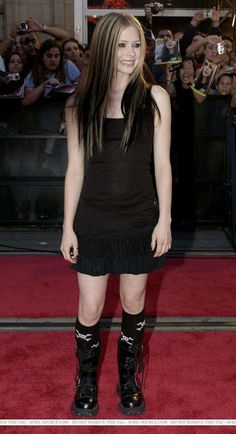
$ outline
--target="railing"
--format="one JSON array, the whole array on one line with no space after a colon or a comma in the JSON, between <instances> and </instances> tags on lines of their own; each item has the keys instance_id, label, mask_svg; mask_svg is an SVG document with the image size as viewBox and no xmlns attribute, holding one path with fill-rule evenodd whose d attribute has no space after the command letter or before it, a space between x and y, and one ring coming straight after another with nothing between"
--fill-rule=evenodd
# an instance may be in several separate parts
<instances>
[{"instance_id":1,"label":"railing","mask_svg":"<svg viewBox=\"0 0 236 434\"><path fill-rule=\"evenodd\" d=\"M42 101L29 108L22 107L20 100L14 99L0 100L0 138L1 142L0 149L1 160L0 167L0 194L1 200L0 221L5 224L21 224L32 223L41 224L45 223L54 225L61 224L63 213L63 188L65 171L67 162L66 143L66 137L59 132L63 116L65 97L57 97L46 102Z\"/></svg>"},{"instance_id":2,"label":"railing","mask_svg":"<svg viewBox=\"0 0 236 434\"><path fill-rule=\"evenodd\" d=\"M66 137L59 133L65 102L64 97L40 102L29 108L22 107L19 99L0 100L0 199L1 203L0 214L0 223L5 224L17 225L34 224L61 225L63 216L63 192L64 176L67 162L66 143ZM193 146L193 174L194 190L191 195L194 200L194 223L221 224L232 228L235 240L236 202L236 168L235 129L232 123L233 114L224 97L210 97L202 104L195 104L195 122ZM175 184L179 185L179 173L174 173ZM175 209L173 219L175 221ZM188 183L188 178L184 182ZM181 187L179 193L181 195Z\"/></svg>"}]
</instances>

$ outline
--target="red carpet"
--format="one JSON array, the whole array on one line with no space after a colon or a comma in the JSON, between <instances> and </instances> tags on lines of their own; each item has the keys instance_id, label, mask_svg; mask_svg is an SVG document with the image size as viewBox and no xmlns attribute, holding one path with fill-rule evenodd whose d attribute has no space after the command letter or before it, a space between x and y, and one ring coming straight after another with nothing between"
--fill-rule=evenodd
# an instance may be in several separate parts
<instances>
[{"instance_id":1,"label":"red carpet","mask_svg":"<svg viewBox=\"0 0 236 434\"><path fill-rule=\"evenodd\" d=\"M147 408L145 414L135 418L148 419L236 419L236 406L235 402L236 390L236 349L234 332L199 333L164 332L166 333L146 333L145 347L151 347L149 358L149 367L146 377L145 393ZM0 373L1 377L0 390L1 401L0 412L0 419L72 419L70 411L70 404L74 391L75 360L74 355L74 337L72 332L52 332L10 333L0 333L0 344L1 352ZM116 349L117 333L102 333L102 342L105 353L100 378L100 410L98 418L107 419L125 419L117 410L118 399L115 391L115 386L117 377L116 358Z\"/></svg>"},{"instance_id":2,"label":"red carpet","mask_svg":"<svg viewBox=\"0 0 236 434\"><path fill-rule=\"evenodd\" d=\"M146 310L148 316L235 316L236 312L236 258L168 258L164 268L150 275L147 295ZM74 317L77 313L78 294L76 277L76 273L71 270L66 262L59 256L5 256L0 259L1 294L0 317ZM121 316L121 310L118 295L118 276L110 276L107 301L104 310L103 316Z\"/></svg>"}]
</instances>

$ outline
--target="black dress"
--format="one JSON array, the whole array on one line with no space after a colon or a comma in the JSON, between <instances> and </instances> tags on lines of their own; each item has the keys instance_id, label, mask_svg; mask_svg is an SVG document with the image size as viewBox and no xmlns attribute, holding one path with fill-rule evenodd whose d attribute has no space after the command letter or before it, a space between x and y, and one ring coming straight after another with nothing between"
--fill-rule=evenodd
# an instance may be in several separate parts
<instances>
[{"instance_id":1,"label":"black dress","mask_svg":"<svg viewBox=\"0 0 236 434\"><path fill-rule=\"evenodd\" d=\"M163 256L154 258L151 249L151 236L158 219L158 210L153 169L153 145L154 125L151 107L146 105L142 119L138 124L135 137L126 152L121 149L120 145L124 127L124 119L106 118L104 122L104 140L102 153L95 149L93 157L87 162L87 169L74 223L74 228L78 238L79 255L77 259L77 263L72 265L73 269L81 273L96 276L111 273L128 273L135 274L148 273L163 264Z\"/></svg>"}]
</instances>

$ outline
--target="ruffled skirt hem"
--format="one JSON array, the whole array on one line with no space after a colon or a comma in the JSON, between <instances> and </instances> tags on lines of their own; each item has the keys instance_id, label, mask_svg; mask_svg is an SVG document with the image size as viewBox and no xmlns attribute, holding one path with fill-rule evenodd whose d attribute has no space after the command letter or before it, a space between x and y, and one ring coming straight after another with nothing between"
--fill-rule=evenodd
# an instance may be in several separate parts
<instances>
[{"instance_id":1,"label":"ruffled skirt hem","mask_svg":"<svg viewBox=\"0 0 236 434\"><path fill-rule=\"evenodd\" d=\"M164 254L160 257L154 257L151 248L151 239L153 227L128 231L114 231L111 233L78 234L78 238L79 254L76 263L71 266L72 269L78 272L89 275L96 276L104 275L109 273L116 274L132 274L136 275L140 274L149 273L158 268L164 266Z\"/></svg>"}]
</instances>

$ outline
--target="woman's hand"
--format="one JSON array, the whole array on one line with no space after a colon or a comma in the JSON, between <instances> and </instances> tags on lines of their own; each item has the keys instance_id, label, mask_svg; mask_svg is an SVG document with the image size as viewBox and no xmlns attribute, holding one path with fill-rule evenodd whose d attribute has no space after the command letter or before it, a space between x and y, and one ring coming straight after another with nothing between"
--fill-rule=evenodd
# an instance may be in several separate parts
<instances>
[{"instance_id":1,"label":"woman's hand","mask_svg":"<svg viewBox=\"0 0 236 434\"><path fill-rule=\"evenodd\" d=\"M56 78L51 78L47 80L43 83L46 85L55 86L60 86L63 84Z\"/></svg>"},{"instance_id":2,"label":"woman's hand","mask_svg":"<svg viewBox=\"0 0 236 434\"><path fill-rule=\"evenodd\" d=\"M39 21L32 17L28 17L26 21L27 25L28 23L29 31L32 32L42 32L44 31L44 27L43 26Z\"/></svg>"},{"instance_id":3,"label":"woman's hand","mask_svg":"<svg viewBox=\"0 0 236 434\"><path fill-rule=\"evenodd\" d=\"M219 26L220 18L220 7L219 4L217 8L215 7L212 8L212 14L211 19L213 27L217 27Z\"/></svg>"},{"instance_id":4,"label":"woman's hand","mask_svg":"<svg viewBox=\"0 0 236 434\"><path fill-rule=\"evenodd\" d=\"M64 230L63 233L62 240L60 248L61 251L65 260L69 261L71 263L76 263L76 259L78 255L78 242L77 237L74 231L72 229L70 230Z\"/></svg>"},{"instance_id":5,"label":"woman's hand","mask_svg":"<svg viewBox=\"0 0 236 434\"><path fill-rule=\"evenodd\" d=\"M203 14L203 10L198 10L194 15L191 21L191 24L195 27L197 27L200 23L202 21L205 19Z\"/></svg>"},{"instance_id":6,"label":"woman's hand","mask_svg":"<svg viewBox=\"0 0 236 434\"><path fill-rule=\"evenodd\" d=\"M158 223L155 227L152 234L151 247L152 251L154 251L155 249L154 257L157 257L162 255L168 251L171 247L172 237L171 238L171 233L170 224L163 222L165 223L158 222Z\"/></svg>"}]
</instances>

